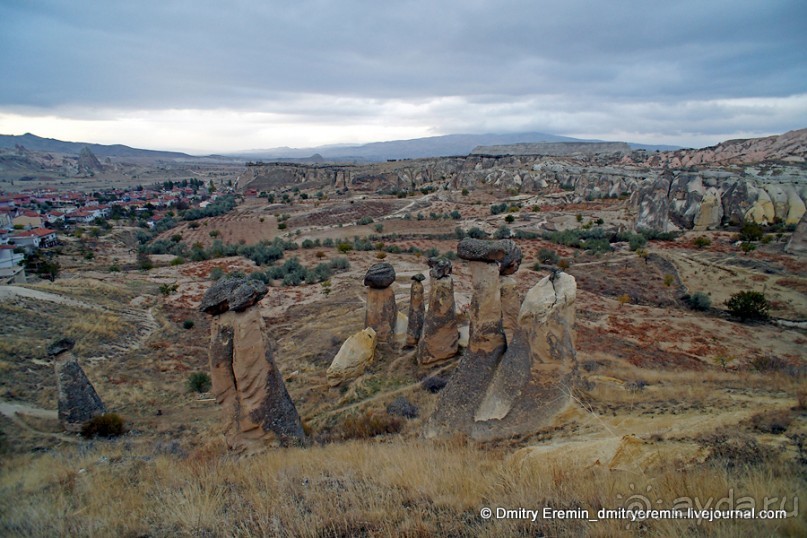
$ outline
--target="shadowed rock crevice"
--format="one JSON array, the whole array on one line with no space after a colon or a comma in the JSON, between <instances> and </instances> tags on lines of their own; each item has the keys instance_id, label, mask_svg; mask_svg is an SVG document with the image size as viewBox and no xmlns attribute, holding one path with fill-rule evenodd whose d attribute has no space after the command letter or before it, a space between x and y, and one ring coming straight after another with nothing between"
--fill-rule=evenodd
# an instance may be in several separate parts
<instances>
[{"instance_id":1,"label":"shadowed rock crevice","mask_svg":"<svg viewBox=\"0 0 807 538\"><path fill-rule=\"evenodd\" d=\"M408 315L408 319L406 339L405 343L406 347L413 347L417 345L420 340L425 320L424 287L422 283L425 278L424 274L418 273L412 277L412 282L410 290L410 303Z\"/></svg>"}]
</instances>

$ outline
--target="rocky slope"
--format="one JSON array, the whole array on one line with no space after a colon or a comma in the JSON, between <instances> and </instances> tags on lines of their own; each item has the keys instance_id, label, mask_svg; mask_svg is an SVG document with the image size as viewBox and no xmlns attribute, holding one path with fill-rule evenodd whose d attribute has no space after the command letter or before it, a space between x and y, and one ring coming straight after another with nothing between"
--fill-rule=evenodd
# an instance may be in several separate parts
<instances>
[{"instance_id":1,"label":"rocky slope","mask_svg":"<svg viewBox=\"0 0 807 538\"><path fill-rule=\"evenodd\" d=\"M295 185L300 186L386 192L405 191L427 187L455 189L488 188L511 193L549 193L568 190L571 202L629 196L636 227L665 231L676 229L704 229L751 220L761 223L783 222L795 225L804 213L807 194L807 128L773 137L727 142L711 148L652 153L646 151L620 152L609 146L606 153L588 153L581 151L572 155L553 155L529 154L530 145L519 146L520 155L492 155L474 154L464 157L407 160L367 165L289 164L269 163L249 166L238 182L240 187L262 190L278 190Z\"/></svg>"}]
</instances>

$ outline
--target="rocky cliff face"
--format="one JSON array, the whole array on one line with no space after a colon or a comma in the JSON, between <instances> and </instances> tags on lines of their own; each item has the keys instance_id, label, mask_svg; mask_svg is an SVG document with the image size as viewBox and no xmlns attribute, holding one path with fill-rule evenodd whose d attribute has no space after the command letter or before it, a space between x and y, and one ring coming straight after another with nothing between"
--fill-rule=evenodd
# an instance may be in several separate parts
<instances>
[{"instance_id":1,"label":"rocky cliff face","mask_svg":"<svg viewBox=\"0 0 807 538\"><path fill-rule=\"evenodd\" d=\"M516 154L474 154L464 157L406 160L368 165L286 164L250 165L238 183L240 187L270 190L292 185L380 192L409 191L426 187L456 189L494 189L498 192L547 193L566 191L570 202L629 196L636 227L658 230L708 228L750 220L762 223L780 221L795 225L804 213L807 196L807 128L774 137L731 141L709 148L668 152L629 151L626 147L609 145L601 152L593 151L554 155L539 154L528 145L518 145Z\"/></svg>"}]
</instances>

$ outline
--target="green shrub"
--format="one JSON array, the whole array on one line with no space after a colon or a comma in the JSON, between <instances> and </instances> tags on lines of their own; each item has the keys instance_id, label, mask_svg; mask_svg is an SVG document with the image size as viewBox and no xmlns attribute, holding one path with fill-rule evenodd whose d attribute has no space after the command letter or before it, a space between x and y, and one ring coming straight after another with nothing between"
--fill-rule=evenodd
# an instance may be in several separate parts
<instances>
[{"instance_id":1,"label":"green shrub","mask_svg":"<svg viewBox=\"0 0 807 538\"><path fill-rule=\"evenodd\" d=\"M160 285L159 290L162 295L166 297L176 292L178 288L178 284L174 283L171 284L165 283Z\"/></svg>"},{"instance_id":2,"label":"green shrub","mask_svg":"<svg viewBox=\"0 0 807 538\"><path fill-rule=\"evenodd\" d=\"M506 212L508 207L506 203L501 203L499 204L495 204L490 206L490 211L492 215L496 215Z\"/></svg>"},{"instance_id":3,"label":"green shrub","mask_svg":"<svg viewBox=\"0 0 807 538\"><path fill-rule=\"evenodd\" d=\"M764 320L768 319L768 311L770 307L769 303L765 298L763 293L754 291L741 291L731 296L726 305L728 310L731 315L738 318L742 321L751 320Z\"/></svg>"},{"instance_id":4,"label":"green shrub","mask_svg":"<svg viewBox=\"0 0 807 538\"><path fill-rule=\"evenodd\" d=\"M494 234L495 239L506 239L511 237L512 233L510 229L505 225L503 225L498 228Z\"/></svg>"},{"instance_id":5,"label":"green shrub","mask_svg":"<svg viewBox=\"0 0 807 538\"><path fill-rule=\"evenodd\" d=\"M488 237L488 234L479 228L477 227L473 227L468 230L466 235L471 238L478 239L484 239Z\"/></svg>"},{"instance_id":6,"label":"green shrub","mask_svg":"<svg viewBox=\"0 0 807 538\"><path fill-rule=\"evenodd\" d=\"M703 248L710 245L711 244L711 240L707 237L703 236L699 236L693 240L693 245L697 248Z\"/></svg>"},{"instance_id":7,"label":"green shrub","mask_svg":"<svg viewBox=\"0 0 807 538\"><path fill-rule=\"evenodd\" d=\"M697 292L691 295L685 295L683 299L688 305L691 309L699 311L708 311L711 307L711 299L706 293L702 292Z\"/></svg>"},{"instance_id":8,"label":"green shrub","mask_svg":"<svg viewBox=\"0 0 807 538\"><path fill-rule=\"evenodd\" d=\"M123 419L118 414L112 413L106 413L94 417L88 421L82 426L81 435L86 438L100 437L109 438L121 435L125 432L125 425Z\"/></svg>"},{"instance_id":9,"label":"green shrub","mask_svg":"<svg viewBox=\"0 0 807 538\"><path fill-rule=\"evenodd\" d=\"M187 384L188 388L191 392L202 393L209 391L212 385L210 376L204 372L194 372L188 377Z\"/></svg>"},{"instance_id":10,"label":"green shrub","mask_svg":"<svg viewBox=\"0 0 807 538\"><path fill-rule=\"evenodd\" d=\"M745 221L741 227L739 233L739 240L746 242L760 240L764 234L763 230L760 224L752 221Z\"/></svg>"},{"instance_id":11,"label":"green shrub","mask_svg":"<svg viewBox=\"0 0 807 538\"><path fill-rule=\"evenodd\" d=\"M558 263L559 259L557 252L551 249L545 248L539 249L537 259L542 263L550 264L554 265Z\"/></svg>"},{"instance_id":12,"label":"green shrub","mask_svg":"<svg viewBox=\"0 0 807 538\"><path fill-rule=\"evenodd\" d=\"M185 319L183 323L183 328L187 330L189 330L193 328L194 326L194 321L189 319Z\"/></svg>"}]
</instances>

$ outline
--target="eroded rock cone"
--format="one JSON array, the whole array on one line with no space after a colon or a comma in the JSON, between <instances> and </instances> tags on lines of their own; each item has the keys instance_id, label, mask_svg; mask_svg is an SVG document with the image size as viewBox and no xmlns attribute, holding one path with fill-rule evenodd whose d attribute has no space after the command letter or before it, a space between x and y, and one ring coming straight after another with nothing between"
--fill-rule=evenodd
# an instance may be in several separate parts
<instances>
[{"instance_id":1,"label":"eroded rock cone","mask_svg":"<svg viewBox=\"0 0 807 538\"><path fill-rule=\"evenodd\" d=\"M368 288L365 321L365 327L371 327L375 330L377 345L392 346L394 342L397 317L397 308L394 291L390 286L395 281L395 273L391 264L384 262L372 265L364 277L364 283Z\"/></svg>"},{"instance_id":2,"label":"eroded rock cone","mask_svg":"<svg viewBox=\"0 0 807 538\"><path fill-rule=\"evenodd\" d=\"M331 364L326 373L329 386L334 387L339 385L343 382L360 376L372 361L374 356L376 341L376 332L369 327L349 337L343 344Z\"/></svg>"},{"instance_id":3,"label":"eroded rock cone","mask_svg":"<svg viewBox=\"0 0 807 538\"><path fill-rule=\"evenodd\" d=\"M410 303L408 317L407 331L405 345L408 347L413 347L417 345L420 339L424 325L425 315L424 290L422 282L425 278L422 274L418 273L412 277L412 282L410 290Z\"/></svg>"},{"instance_id":4,"label":"eroded rock cone","mask_svg":"<svg viewBox=\"0 0 807 538\"><path fill-rule=\"evenodd\" d=\"M807 254L807 213L804 213L801 218L785 249L787 253L799 255L803 255Z\"/></svg>"},{"instance_id":5,"label":"eroded rock cone","mask_svg":"<svg viewBox=\"0 0 807 538\"><path fill-rule=\"evenodd\" d=\"M422 334L418 346L417 356L419 364L429 364L450 358L457 354L459 336L454 295L453 279L449 276L443 278L431 280L431 289L429 295L429 307L425 315L425 320Z\"/></svg>"},{"instance_id":6,"label":"eroded rock cone","mask_svg":"<svg viewBox=\"0 0 807 538\"><path fill-rule=\"evenodd\" d=\"M48 355L53 358L56 376L58 393L58 416L60 424L67 432L80 432L85 423L96 416L106 413L106 408L72 352L74 341L70 339L62 339L48 347Z\"/></svg>"},{"instance_id":7,"label":"eroded rock cone","mask_svg":"<svg viewBox=\"0 0 807 538\"><path fill-rule=\"evenodd\" d=\"M237 450L259 449L272 439L283 445L306 442L301 421L274 361L264 322L258 308L250 308L267 292L246 279L224 278L225 282L210 287L199 309L215 314L211 326L211 340L209 356L213 392L218 404L224 408L226 418L225 435L229 448Z\"/></svg>"}]
</instances>

